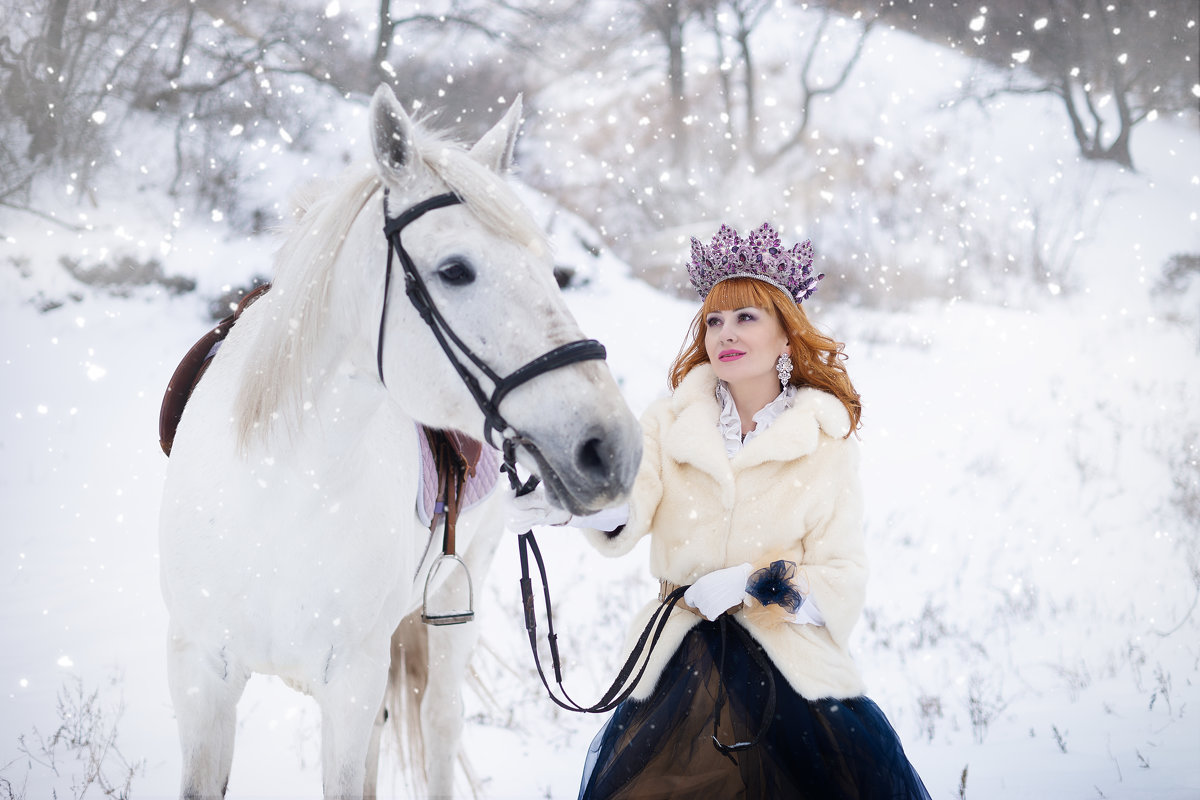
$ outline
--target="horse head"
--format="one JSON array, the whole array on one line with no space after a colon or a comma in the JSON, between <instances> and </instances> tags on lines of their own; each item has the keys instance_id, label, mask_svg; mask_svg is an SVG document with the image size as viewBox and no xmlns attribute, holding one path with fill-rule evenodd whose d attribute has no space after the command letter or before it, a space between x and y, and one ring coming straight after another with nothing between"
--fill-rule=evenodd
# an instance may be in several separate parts
<instances>
[{"instance_id":1,"label":"horse head","mask_svg":"<svg viewBox=\"0 0 1200 800\"><path fill-rule=\"evenodd\" d=\"M370 127L378 176L385 189L385 219L391 244L411 274L402 276L409 298L404 298L399 275L381 309L377 357L379 377L397 403L414 418L430 426L457 429L495 442L493 431L514 446L516 459L542 478L551 500L574 513L585 513L619 502L631 488L641 455L641 430L595 349L581 355L587 344L564 302L554 277L550 249L546 237L502 176L511 165L521 109L519 98L501 120L469 150L426 130L407 115L390 90L382 85L371 100Z\"/></svg>"}]
</instances>

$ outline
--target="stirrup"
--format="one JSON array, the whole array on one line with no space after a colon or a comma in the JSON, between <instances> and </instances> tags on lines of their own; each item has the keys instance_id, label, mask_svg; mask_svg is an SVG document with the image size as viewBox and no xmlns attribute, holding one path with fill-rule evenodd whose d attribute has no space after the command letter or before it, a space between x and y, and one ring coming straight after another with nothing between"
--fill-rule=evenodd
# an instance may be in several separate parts
<instances>
[{"instance_id":1,"label":"stirrup","mask_svg":"<svg viewBox=\"0 0 1200 800\"><path fill-rule=\"evenodd\" d=\"M431 566L426 579L423 596L421 619L424 623L436 626L460 624L472 621L474 617L473 604L473 585L469 571L464 561L455 553L443 553L438 556ZM466 610L445 614L428 614L428 592L431 584L440 564L447 559L453 560L461 567L467 579L468 597L468 603Z\"/></svg>"}]
</instances>

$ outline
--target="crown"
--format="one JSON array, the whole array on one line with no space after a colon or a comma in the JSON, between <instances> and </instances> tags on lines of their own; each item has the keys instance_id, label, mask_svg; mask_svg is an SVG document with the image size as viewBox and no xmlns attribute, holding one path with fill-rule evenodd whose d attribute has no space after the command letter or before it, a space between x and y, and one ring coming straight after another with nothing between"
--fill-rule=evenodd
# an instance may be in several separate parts
<instances>
[{"instance_id":1,"label":"crown","mask_svg":"<svg viewBox=\"0 0 1200 800\"><path fill-rule=\"evenodd\" d=\"M717 283L735 277L748 277L764 281L784 291L799 304L815 293L818 281L824 278L824 274L812 275L813 248L810 240L795 244L790 250L783 248L778 234L769 223L764 223L742 240L736 230L723 224L707 248L696 237L691 239L692 257L688 270L690 281L703 300Z\"/></svg>"}]
</instances>

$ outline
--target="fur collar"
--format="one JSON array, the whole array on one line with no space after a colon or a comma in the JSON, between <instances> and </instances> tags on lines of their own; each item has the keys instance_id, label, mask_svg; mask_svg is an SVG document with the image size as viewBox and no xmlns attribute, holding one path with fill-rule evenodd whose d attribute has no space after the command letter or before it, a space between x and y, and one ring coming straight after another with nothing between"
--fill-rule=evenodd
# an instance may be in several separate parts
<instances>
[{"instance_id":1,"label":"fur collar","mask_svg":"<svg viewBox=\"0 0 1200 800\"><path fill-rule=\"evenodd\" d=\"M781 414L763 434L755 437L731 459L727 457L718 426L720 406L715 396L716 378L710 365L704 364L693 369L683 380L668 402L675 418L663 438L664 455L681 463L689 463L711 474L723 485L732 485L734 472L772 461L789 461L808 455L817 448L822 432L833 438L843 438L850 430L849 416L841 402L831 394L809 387L799 388L792 407Z\"/></svg>"}]
</instances>

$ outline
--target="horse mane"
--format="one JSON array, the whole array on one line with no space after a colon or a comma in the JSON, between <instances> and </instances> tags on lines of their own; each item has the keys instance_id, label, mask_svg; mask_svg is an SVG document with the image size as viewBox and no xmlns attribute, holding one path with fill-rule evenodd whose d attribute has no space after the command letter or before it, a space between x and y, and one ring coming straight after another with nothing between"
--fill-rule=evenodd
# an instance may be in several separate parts
<instances>
[{"instance_id":1,"label":"horse mane","mask_svg":"<svg viewBox=\"0 0 1200 800\"><path fill-rule=\"evenodd\" d=\"M285 229L288 235L275 258L275 278L262 306L271 317L258 331L235 402L234 414L238 445L243 453L254 438L265 437L273 422L281 417L293 427L297 426L305 388L314 378L309 373L313 353L327 332L333 267L356 219L383 184L373 166L353 168L327 192L328 182L313 181L292 195L293 220ZM541 254L549 248L545 235L514 191L499 175L472 157L464 146L415 122L412 138L418 163L460 197L487 230Z\"/></svg>"},{"instance_id":2,"label":"horse mane","mask_svg":"<svg viewBox=\"0 0 1200 800\"><path fill-rule=\"evenodd\" d=\"M256 434L265 436L269 422L281 415L289 420L295 420L312 354L323 337L334 273L332 268L356 218L382 183L375 171L364 169L322 198L316 183L293 195L293 219L284 242L275 257L275 275L262 305L271 318L258 331L234 406L238 442L243 451Z\"/></svg>"}]
</instances>

